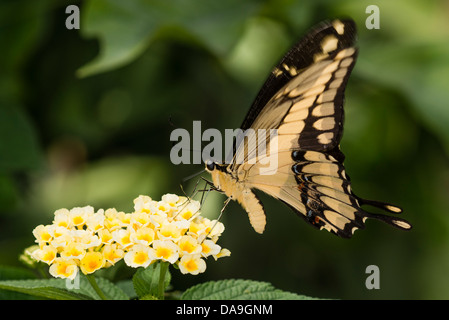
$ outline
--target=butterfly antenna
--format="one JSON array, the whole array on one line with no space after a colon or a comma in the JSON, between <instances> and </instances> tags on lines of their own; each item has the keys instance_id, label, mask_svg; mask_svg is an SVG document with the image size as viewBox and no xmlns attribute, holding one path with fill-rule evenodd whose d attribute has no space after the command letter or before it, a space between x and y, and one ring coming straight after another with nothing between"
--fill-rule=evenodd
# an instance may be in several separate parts
<instances>
[{"instance_id":1,"label":"butterfly antenna","mask_svg":"<svg viewBox=\"0 0 449 320\"><path fill-rule=\"evenodd\" d=\"M218 217L215 221L213 225L209 231L201 242L202 243L210 234L216 226L220 220L222 216L225 209L229 203L231 199L231 197L228 197L224 204L223 208L222 208Z\"/></svg>"},{"instance_id":2,"label":"butterfly antenna","mask_svg":"<svg viewBox=\"0 0 449 320\"><path fill-rule=\"evenodd\" d=\"M203 173L204 171L205 173L205 169L202 169L202 170L189 176L185 177L182 181L183 182L185 182Z\"/></svg>"},{"instance_id":3,"label":"butterfly antenna","mask_svg":"<svg viewBox=\"0 0 449 320\"><path fill-rule=\"evenodd\" d=\"M182 204L179 205L182 206L186 205L191 202L190 201L191 197L189 197L185 191L183 186L181 182L180 187L180 188L182 192L186 199ZM194 188L194 192L196 188L198 183L197 183ZM182 210L184 207L181 209Z\"/></svg>"},{"instance_id":4,"label":"butterfly antenna","mask_svg":"<svg viewBox=\"0 0 449 320\"><path fill-rule=\"evenodd\" d=\"M199 191L200 190L197 190L199 183L200 179L198 179L196 183L192 192L191 196L188 196L183 187L182 182L180 185L181 190L185 197L187 198L186 201L181 204L180 203L181 209L177 211L179 212L172 218L176 218L186 206L190 203L191 199L193 199Z\"/></svg>"},{"instance_id":5,"label":"butterfly antenna","mask_svg":"<svg viewBox=\"0 0 449 320\"><path fill-rule=\"evenodd\" d=\"M211 187L207 189L200 190L198 191L202 191L202 193L200 201L200 205L197 211L192 214L192 218L194 218L198 212L202 207L205 202L207 197L209 193L212 189ZM204 189L208 185L207 180ZM205 193L206 191L206 195L204 195Z\"/></svg>"},{"instance_id":6,"label":"butterfly antenna","mask_svg":"<svg viewBox=\"0 0 449 320\"><path fill-rule=\"evenodd\" d=\"M193 213L190 219L193 219L202 207L209 193L212 189L211 186L210 188L201 190L196 190L194 197L198 192L201 192L202 190L202 195L200 201L200 205L198 209ZM196 189L198 185L200 180L198 180L196 184L195 189ZM183 207L175 217L185 208ZM208 181L206 181L205 188L208 184ZM204 194L206 191L206 195L204 197Z\"/></svg>"},{"instance_id":7,"label":"butterfly antenna","mask_svg":"<svg viewBox=\"0 0 449 320\"><path fill-rule=\"evenodd\" d=\"M200 206L202 207L205 202L208 195L211 190L213 190L213 184L211 184L209 180L204 179L205 183L204 189L200 191L202 191L202 195L200 201ZM206 188L209 184L209 188L207 190ZM203 194L206 192L206 195Z\"/></svg>"}]
</instances>

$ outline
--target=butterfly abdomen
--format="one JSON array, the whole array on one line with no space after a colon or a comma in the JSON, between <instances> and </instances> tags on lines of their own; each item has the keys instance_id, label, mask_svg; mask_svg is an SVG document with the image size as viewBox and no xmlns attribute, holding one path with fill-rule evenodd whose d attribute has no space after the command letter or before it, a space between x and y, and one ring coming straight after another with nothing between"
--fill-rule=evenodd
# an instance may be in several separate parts
<instances>
[{"instance_id":1,"label":"butterfly abdomen","mask_svg":"<svg viewBox=\"0 0 449 320\"><path fill-rule=\"evenodd\" d=\"M220 170L217 169L210 171L214 185L231 199L237 201L244 208L247 213L251 224L255 231L259 233L263 233L266 223L266 218L263 206L255 194L247 186L225 170Z\"/></svg>"}]
</instances>

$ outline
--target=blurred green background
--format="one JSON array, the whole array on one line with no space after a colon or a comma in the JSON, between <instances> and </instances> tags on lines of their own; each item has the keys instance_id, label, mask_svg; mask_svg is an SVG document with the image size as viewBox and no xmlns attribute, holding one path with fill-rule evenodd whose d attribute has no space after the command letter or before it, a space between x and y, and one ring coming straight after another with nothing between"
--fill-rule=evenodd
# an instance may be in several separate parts
<instances>
[{"instance_id":1,"label":"blurred green background","mask_svg":"<svg viewBox=\"0 0 449 320\"><path fill-rule=\"evenodd\" d=\"M250 226L245 212L236 202L229 205L222 220L226 227L220 244L232 251L231 257L209 263L205 274L185 277L173 269L173 286L181 291L196 283L211 280L239 278L267 281L281 289L316 297L352 299L449 299L449 1L311 1L281 0L277 1L145 0L38 1L2 0L0 4L0 265L19 266L17 258L23 248L33 243L32 229L37 225L50 223L55 209L86 205L130 211L134 197L144 193L156 199L165 193L182 194L180 184L184 178L202 169L201 165L173 165L170 161L170 132L178 127L191 131L193 120L202 120L202 128L237 128L267 75L285 51L316 23L337 17L352 17L358 25L360 54L346 91L346 122L341 148L346 155L346 166L356 194L362 197L387 201L403 207L403 216L415 226L411 232L403 232L372 220L349 241L310 227L283 205L273 199L261 196L267 212L268 225L264 235L257 235ZM65 8L72 3L81 9L81 30L67 30ZM380 30L369 30L365 27L366 7L374 3L380 8ZM365 287L366 267L373 264L380 268L380 290L369 290ZM203 212L210 217L217 217L225 197L216 193L209 196ZM186 182L187 192L191 191L196 179Z\"/></svg>"}]
</instances>

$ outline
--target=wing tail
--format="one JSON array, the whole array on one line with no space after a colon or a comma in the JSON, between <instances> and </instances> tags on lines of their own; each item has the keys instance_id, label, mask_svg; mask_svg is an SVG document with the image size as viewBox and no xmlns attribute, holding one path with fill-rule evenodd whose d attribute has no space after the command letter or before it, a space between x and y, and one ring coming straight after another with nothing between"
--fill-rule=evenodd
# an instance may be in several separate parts
<instances>
[{"instance_id":1,"label":"wing tail","mask_svg":"<svg viewBox=\"0 0 449 320\"><path fill-rule=\"evenodd\" d=\"M413 227L409 222L404 219L399 218L391 216L384 214L379 214L371 213L363 211L365 216L368 218L377 220L382 221L393 226L403 230L409 230ZM360 205L369 205L383 210L389 213L398 214L403 213L401 208L385 202L363 199L354 195L357 198Z\"/></svg>"}]
</instances>

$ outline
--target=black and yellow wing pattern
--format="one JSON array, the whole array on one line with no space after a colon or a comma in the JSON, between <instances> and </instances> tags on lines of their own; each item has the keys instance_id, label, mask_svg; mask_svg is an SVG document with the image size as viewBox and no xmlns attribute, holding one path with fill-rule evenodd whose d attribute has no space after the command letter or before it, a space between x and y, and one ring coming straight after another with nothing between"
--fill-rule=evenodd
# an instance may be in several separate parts
<instances>
[{"instance_id":1,"label":"black and yellow wing pattern","mask_svg":"<svg viewBox=\"0 0 449 320\"><path fill-rule=\"evenodd\" d=\"M262 158L250 159L252 153L247 148L253 141L243 139L235 146L233 160L228 164L209 163L206 168L212 175L214 185L232 199L237 200L249 214L250 222L256 231L262 233L266 222L263 206L253 191L258 189L285 203L312 225L320 229L325 229L341 237L350 238L356 229L363 229L367 218L381 220L401 229L409 230L411 226L407 221L390 215L369 213L360 207L364 205L372 205L394 214L402 212L400 208L389 204L360 198L352 192L350 181L343 164L345 158L340 149L340 141L342 137L344 116L344 90L357 58L355 23L351 20L336 20L322 23L313 29L285 55L269 76L252 105L241 127L242 130L277 129L276 146L277 166L271 174L259 174L265 163ZM257 140L256 147L262 147L262 143L268 145L273 142L268 139L264 141Z\"/></svg>"}]
</instances>

